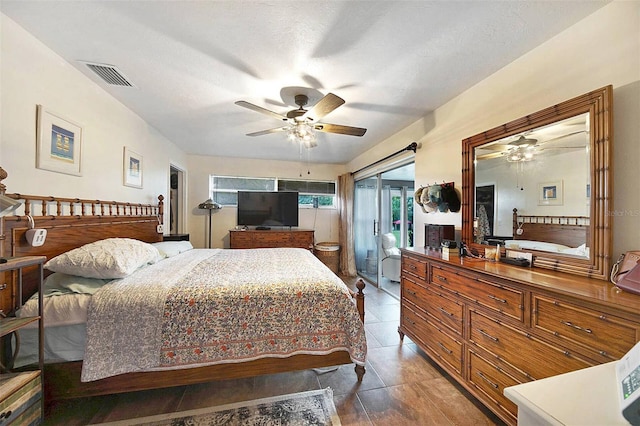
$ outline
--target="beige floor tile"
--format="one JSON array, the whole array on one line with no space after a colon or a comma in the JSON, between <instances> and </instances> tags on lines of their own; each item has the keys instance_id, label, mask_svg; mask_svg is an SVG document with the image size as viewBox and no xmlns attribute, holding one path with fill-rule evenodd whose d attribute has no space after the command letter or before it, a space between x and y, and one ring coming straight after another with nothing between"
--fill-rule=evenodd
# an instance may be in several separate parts
<instances>
[{"instance_id":1,"label":"beige floor tile","mask_svg":"<svg viewBox=\"0 0 640 426\"><path fill-rule=\"evenodd\" d=\"M427 360L406 345L375 348L368 353L369 362L377 372L380 377L386 386L391 386L418 381L425 381L442 376Z\"/></svg>"},{"instance_id":2,"label":"beige floor tile","mask_svg":"<svg viewBox=\"0 0 640 426\"><path fill-rule=\"evenodd\" d=\"M372 324L365 324L365 329L367 334L367 338L370 336L374 337L381 346L398 346L407 342L400 339L400 335L398 332L398 321L389 321Z\"/></svg>"},{"instance_id":3,"label":"beige floor tile","mask_svg":"<svg viewBox=\"0 0 640 426\"><path fill-rule=\"evenodd\" d=\"M424 397L421 390L416 383L410 383L361 392L358 395L366 412L374 425L386 426L403 425L434 425L443 426L452 424L433 402Z\"/></svg>"},{"instance_id":4,"label":"beige floor tile","mask_svg":"<svg viewBox=\"0 0 640 426\"><path fill-rule=\"evenodd\" d=\"M373 314L377 318L382 322L389 321L399 321L400 315L400 306L398 303L392 304L384 304L380 305L372 304L365 304L365 325L367 313Z\"/></svg>"},{"instance_id":5,"label":"beige floor tile","mask_svg":"<svg viewBox=\"0 0 640 426\"><path fill-rule=\"evenodd\" d=\"M334 403L341 422L342 426L370 426L372 423L369 418L356 393L345 394L336 396L334 392Z\"/></svg>"},{"instance_id":6,"label":"beige floor tile","mask_svg":"<svg viewBox=\"0 0 640 426\"><path fill-rule=\"evenodd\" d=\"M453 424L462 426L469 425L493 425L502 423L496 416L474 399L463 389L459 385L455 385L445 378L442 377L416 384L424 394L426 398L435 403L445 415Z\"/></svg>"},{"instance_id":7,"label":"beige floor tile","mask_svg":"<svg viewBox=\"0 0 640 426\"><path fill-rule=\"evenodd\" d=\"M344 365L317 375L321 388L329 387L333 389L334 395L354 394L359 391L384 387L384 384L373 367L368 362L365 366L365 374L361 383L357 381L353 365Z\"/></svg>"}]
</instances>

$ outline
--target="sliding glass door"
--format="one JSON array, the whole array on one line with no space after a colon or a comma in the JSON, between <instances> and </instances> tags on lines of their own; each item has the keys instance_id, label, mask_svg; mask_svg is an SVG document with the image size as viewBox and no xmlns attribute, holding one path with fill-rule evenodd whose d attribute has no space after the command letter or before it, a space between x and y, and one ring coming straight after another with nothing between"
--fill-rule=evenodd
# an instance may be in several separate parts
<instances>
[{"instance_id":1,"label":"sliding glass door","mask_svg":"<svg viewBox=\"0 0 640 426\"><path fill-rule=\"evenodd\" d=\"M401 247L413 246L413 220L414 162L397 167L388 169L371 176L356 180L354 199L354 225L356 265L358 274L371 283L399 298L399 282L400 260L396 254Z\"/></svg>"},{"instance_id":2,"label":"sliding glass door","mask_svg":"<svg viewBox=\"0 0 640 426\"><path fill-rule=\"evenodd\" d=\"M377 286L378 278L378 246L377 239L379 223L378 182L380 176L375 176L360 180L355 182L354 207L354 229L356 266L358 274Z\"/></svg>"}]
</instances>

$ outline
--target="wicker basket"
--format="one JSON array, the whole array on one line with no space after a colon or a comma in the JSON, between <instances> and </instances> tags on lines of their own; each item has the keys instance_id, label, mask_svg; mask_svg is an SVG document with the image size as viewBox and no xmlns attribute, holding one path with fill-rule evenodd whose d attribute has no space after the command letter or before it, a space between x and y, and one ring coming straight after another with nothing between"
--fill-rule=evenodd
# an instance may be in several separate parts
<instances>
[{"instance_id":1,"label":"wicker basket","mask_svg":"<svg viewBox=\"0 0 640 426\"><path fill-rule=\"evenodd\" d=\"M321 242L314 245L314 253L319 260L320 260L336 274L339 272L340 250L340 245L336 242Z\"/></svg>"}]
</instances>

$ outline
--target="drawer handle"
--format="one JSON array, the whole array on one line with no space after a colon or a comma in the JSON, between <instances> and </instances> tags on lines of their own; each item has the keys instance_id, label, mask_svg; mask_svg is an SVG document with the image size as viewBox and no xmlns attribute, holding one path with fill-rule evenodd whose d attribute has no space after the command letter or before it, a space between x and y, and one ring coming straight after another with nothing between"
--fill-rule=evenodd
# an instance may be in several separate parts
<instances>
[{"instance_id":1,"label":"drawer handle","mask_svg":"<svg viewBox=\"0 0 640 426\"><path fill-rule=\"evenodd\" d=\"M417 293L414 291L406 290L407 292L413 296L417 296Z\"/></svg>"},{"instance_id":2,"label":"drawer handle","mask_svg":"<svg viewBox=\"0 0 640 426\"><path fill-rule=\"evenodd\" d=\"M495 389L499 389L499 385L496 384L491 381L485 377L483 373L481 372L476 373L486 382Z\"/></svg>"},{"instance_id":3,"label":"drawer handle","mask_svg":"<svg viewBox=\"0 0 640 426\"><path fill-rule=\"evenodd\" d=\"M484 331L485 330L479 329L478 328L478 332L484 336L489 338L495 342L498 342L499 340L499 338L492 336Z\"/></svg>"},{"instance_id":4,"label":"drawer handle","mask_svg":"<svg viewBox=\"0 0 640 426\"><path fill-rule=\"evenodd\" d=\"M606 351L602 350L600 350L599 353L602 357L603 356L607 357L608 355L608 353Z\"/></svg>"},{"instance_id":5,"label":"drawer handle","mask_svg":"<svg viewBox=\"0 0 640 426\"><path fill-rule=\"evenodd\" d=\"M592 330L588 328L584 328L571 323L571 322L561 320L560 322L565 325L569 327L573 328L577 330L585 332L589 334L593 333L592 332Z\"/></svg>"},{"instance_id":6,"label":"drawer handle","mask_svg":"<svg viewBox=\"0 0 640 426\"><path fill-rule=\"evenodd\" d=\"M454 314L450 313L441 307L440 306L439 310L446 315L452 317L454 317Z\"/></svg>"},{"instance_id":7,"label":"drawer handle","mask_svg":"<svg viewBox=\"0 0 640 426\"><path fill-rule=\"evenodd\" d=\"M436 277L439 281L443 282L447 282L447 278L439 275L436 275Z\"/></svg>"},{"instance_id":8,"label":"drawer handle","mask_svg":"<svg viewBox=\"0 0 640 426\"><path fill-rule=\"evenodd\" d=\"M438 342L438 345L439 347L450 355L453 353L452 351L448 349L440 342Z\"/></svg>"},{"instance_id":9,"label":"drawer handle","mask_svg":"<svg viewBox=\"0 0 640 426\"><path fill-rule=\"evenodd\" d=\"M409 268L414 270L418 268L414 265L412 264L411 264L409 264Z\"/></svg>"},{"instance_id":10,"label":"drawer handle","mask_svg":"<svg viewBox=\"0 0 640 426\"><path fill-rule=\"evenodd\" d=\"M404 321L412 325L416 325L416 323L408 318L408 317L405 316L404 319L406 320Z\"/></svg>"},{"instance_id":11,"label":"drawer handle","mask_svg":"<svg viewBox=\"0 0 640 426\"><path fill-rule=\"evenodd\" d=\"M488 295L487 297L493 300L506 304L507 302L507 300L499 298L493 295Z\"/></svg>"}]
</instances>

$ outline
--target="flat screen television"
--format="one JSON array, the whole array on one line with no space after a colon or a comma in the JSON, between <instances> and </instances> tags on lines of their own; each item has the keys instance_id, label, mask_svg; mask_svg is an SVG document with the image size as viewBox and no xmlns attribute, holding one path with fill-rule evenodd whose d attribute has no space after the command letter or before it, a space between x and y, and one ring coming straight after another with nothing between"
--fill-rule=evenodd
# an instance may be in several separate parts
<instances>
[{"instance_id":1,"label":"flat screen television","mask_svg":"<svg viewBox=\"0 0 640 426\"><path fill-rule=\"evenodd\" d=\"M241 226L249 226L268 227L275 226L298 227L298 192L286 191L277 192L257 191L238 191L237 218L237 224Z\"/></svg>"}]
</instances>

